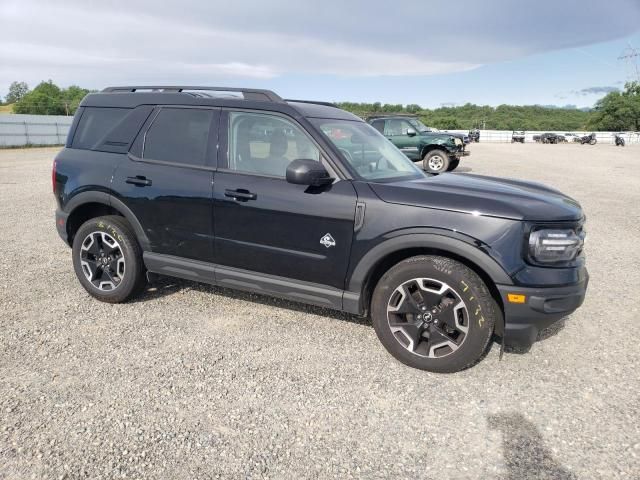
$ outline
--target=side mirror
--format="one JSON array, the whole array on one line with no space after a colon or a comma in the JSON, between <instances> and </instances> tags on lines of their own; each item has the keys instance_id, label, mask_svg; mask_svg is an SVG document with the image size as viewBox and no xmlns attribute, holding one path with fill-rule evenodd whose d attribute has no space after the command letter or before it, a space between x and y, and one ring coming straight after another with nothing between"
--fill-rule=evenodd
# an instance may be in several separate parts
<instances>
[{"instance_id":1,"label":"side mirror","mask_svg":"<svg viewBox=\"0 0 640 480\"><path fill-rule=\"evenodd\" d=\"M290 183L318 187L332 183L333 181L326 169L325 169L319 161L308 159L295 159L287 166L286 173L286 180Z\"/></svg>"},{"instance_id":2,"label":"side mirror","mask_svg":"<svg viewBox=\"0 0 640 480\"><path fill-rule=\"evenodd\" d=\"M407 135L410 137L416 136L417 133L415 129L411 128L408 128L407 131Z\"/></svg>"}]
</instances>

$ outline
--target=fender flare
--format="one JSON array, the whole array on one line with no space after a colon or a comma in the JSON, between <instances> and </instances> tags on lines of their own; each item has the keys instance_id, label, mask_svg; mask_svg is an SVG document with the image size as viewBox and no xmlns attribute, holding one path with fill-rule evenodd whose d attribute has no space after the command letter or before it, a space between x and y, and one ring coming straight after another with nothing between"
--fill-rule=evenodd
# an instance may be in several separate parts
<instances>
[{"instance_id":1,"label":"fender flare","mask_svg":"<svg viewBox=\"0 0 640 480\"><path fill-rule=\"evenodd\" d=\"M382 260L389 255L404 250L414 248L430 248L447 252L467 260L482 270L492 281L496 285L513 285L513 280L500 264L477 246L461 239L462 235L451 232L445 233L441 231L437 233L423 232L408 232L402 233L377 245L366 253L356 265L347 281L347 288L344 295L344 306L347 311L363 313L368 307L362 304L365 298L365 290L370 275Z\"/></svg>"},{"instance_id":2,"label":"fender flare","mask_svg":"<svg viewBox=\"0 0 640 480\"><path fill-rule=\"evenodd\" d=\"M137 239L143 250L150 250L150 243L140 223L133 212L120 200L106 192L92 191L86 191L74 195L65 205L64 209L70 216L76 208L89 203L99 203L113 208L122 214L133 229Z\"/></svg>"}]
</instances>

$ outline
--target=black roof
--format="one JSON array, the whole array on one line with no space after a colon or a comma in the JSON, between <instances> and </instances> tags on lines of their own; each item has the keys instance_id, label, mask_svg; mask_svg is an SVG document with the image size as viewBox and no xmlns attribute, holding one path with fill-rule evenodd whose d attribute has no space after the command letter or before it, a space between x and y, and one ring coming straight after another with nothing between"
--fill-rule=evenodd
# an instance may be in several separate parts
<instances>
[{"instance_id":1,"label":"black roof","mask_svg":"<svg viewBox=\"0 0 640 480\"><path fill-rule=\"evenodd\" d=\"M328 102L318 102L307 100L285 100L270 90L229 87L175 86L126 86L124 87L108 87L100 92L87 95L79 105L83 107L109 107L134 108L143 105L170 105L211 106L274 111L288 114L294 116L325 118L362 121L359 117L347 112Z\"/></svg>"}]
</instances>

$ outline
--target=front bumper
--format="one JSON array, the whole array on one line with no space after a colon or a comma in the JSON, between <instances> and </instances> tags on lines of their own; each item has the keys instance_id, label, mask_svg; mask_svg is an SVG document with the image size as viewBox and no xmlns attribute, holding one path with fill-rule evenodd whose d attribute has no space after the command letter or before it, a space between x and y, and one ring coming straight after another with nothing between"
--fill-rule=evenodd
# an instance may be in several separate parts
<instances>
[{"instance_id":1,"label":"front bumper","mask_svg":"<svg viewBox=\"0 0 640 480\"><path fill-rule=\"evenodd\" d=\"M589 279L586 273L584 279L578 284L566 287L524 288L508 285L497 285L503 302L505 316L504 343L509 346L520 348L528 348L536 341L538 333L574 311L582 305L585 297ZM513 303L509 301L508 294L524 295L527 300L523 303Z\"/></svg>"},{"instance_id":2,"label":"front bumper","mask_svg":"<svg viewBox=\"0 0 640 480\"><path fill-rule=\"evenodd\" d=\"M462 151L453 152L451 155L457 159L461 158L462 157L468 156L472 153L471 152L466 150L462 150Z\"/></svg>"}]
</instances>

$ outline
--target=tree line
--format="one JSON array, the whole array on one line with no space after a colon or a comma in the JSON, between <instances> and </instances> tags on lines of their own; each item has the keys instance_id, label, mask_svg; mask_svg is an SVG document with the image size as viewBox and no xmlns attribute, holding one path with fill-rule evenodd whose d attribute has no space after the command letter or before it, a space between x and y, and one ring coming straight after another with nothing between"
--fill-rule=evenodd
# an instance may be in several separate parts
<instances>
[{"instance_id":1,"label":"tree line","mask_svg":"<svg viewBox=\"0 0 640 480\"><path fill-rule=\"evenodd\" d=\"M77 86L71 86L65 89L59 87L50 80L41 82L31 91L25 82L12 82L9 88L9 91L4 100L4 104L12 104L13 113L20 114L63 115L73 115L84 97L91 91Z\"/></svg>"},{"instance_id":2,"label":"tree line","mask_svg":"<svg viewBox=\"0 0 640 480\"><path fill-rule=\"evenodd\" d=\"M395 104L340 102L338 106L359 116L365 117L372 114L389 113L405 113L417 115L426 125L441 129L456 129L467 130L475 128L502 130L557 130L630 131L640 131L640 82L630 82L625 84L624 90L610 93L596 102L593 108L589 110L568 107L500 105L496 107L476 105L469 103L459 106L445 106L433 109L424 108L417 104ZM14 113L57 115L72 115L89 90L76 86L71 86L65 89L59 87L50 80L41 83L31 90L25 82L13 82L4 100L4 104L12 104Z\"/></svg>"}]
</instances>

